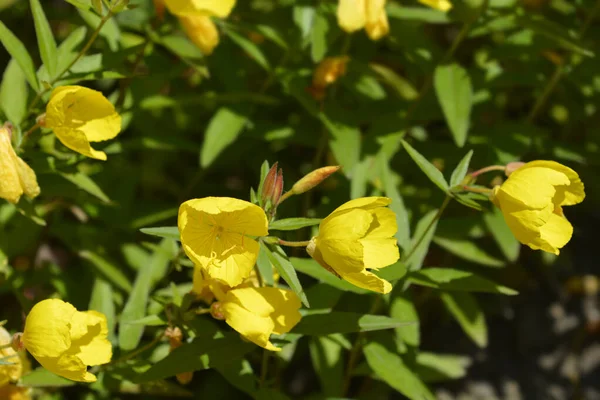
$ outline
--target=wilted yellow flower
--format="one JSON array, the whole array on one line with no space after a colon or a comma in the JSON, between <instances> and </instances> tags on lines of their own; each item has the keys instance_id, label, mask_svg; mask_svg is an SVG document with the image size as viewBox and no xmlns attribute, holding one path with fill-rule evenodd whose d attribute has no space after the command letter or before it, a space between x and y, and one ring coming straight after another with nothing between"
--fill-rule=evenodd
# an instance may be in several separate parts
<instances>
[{"instance_id":1,"label":"wilted yellow flower","mask_svg":"<svg viewBox=\"0 0 600 400\"><path fill-rule=\"evenodd\" d=\"M339 207L321 222L318 236L312 238L307 248L308 253L325 268L335 273L347 281L359 287L381 293L387 293L393 288L389 282L368 271L368 269L379 269L395 263L399 258L399 251L394 236L397 230L397 226L395 213L386 207L392 202L389 198L381 197L367 197L352 200Z\"/></svg>"},{"instance_id":2,"label":"wilted yellow flower","mask_svg":"<svg viewBox=\"0 0 600 400\"><path fill-rule=\"evenodd\" d=\"M337 13L338 23L342 29L349 33L365 28L366 32L370 39L377 40L389 33L389 26L387 16L385 9L386 0L339 0Z\"/></svg>"},{"instance_id":3,"label":"wilted yellow flower","mask_svg":"<svg viewBox=\"0 0 600 400\"><path fill-rule=\"evenodd\" d=\"M121 131L121 118L111 103L104 97L102 93L91 89L79 86L64 86L53 89L46 111L44 126L52 129L60 141L68 148L89 157L106 161L106 154L101 151L96 151L91 147L90 142L96 142L108 140L113 138Z\"/></svg>"},{"instance_id":4,"label":"wilted yellow flower","mask_svg":"<svg viewBox=\"0 0 600 400\"><path fill-rule=\"evenodd\" d=\"M204 55L210 55L219 43L219 34L217 28L209 16L199 15L194 15L192 16L181 16L179 19L187 35L194 44L201 50Z\"/></svg>"},{"instance_id":5,"label":"wilted yellow flower","mask_svg":"<svg viewBox=\"0 0 600 400\"><path fill-rule=\"evenodd\" d=\"M532 161L513 171L503 184L494 188L492 200L500 208L508 225L512 232L519 241L533 249L538 249L558 255L561 248L570 240L573 230L572 226L563 214L562 206L567 206L579 203L585 198L584 186L576 172L565 166L553 161Z\"/></svg>"},{"instance_id":6,"label":"wilted yellow flower","mask_svg":"<svg viewBox=\"0 0 600 400\"><path fill-rule=\"evenodd\" d=\"M227 17L231 12L237 0L163 0L171 13L180 16L202 15L215 16L222 18Z\"/></svg>"},{"instance_id":7,"label":"wilted yellow flower","mask_svg":"<svg viewBox=\"0 0 600 400\"><path fill-rule=\"evenodd\" d=\"M11 129L10 124L6 124L0 127L0 197L5 199L12 203L18 203L20 196L24 194L28 197L33 198L40 194L40 190L35 173L15 152L11 143Z\"/></svg>"},{"instance_id":8,"label":"wilted yellow flower","mask_svg":"<svg viewBox=\"0 0 600 400\"><path fill-rule=\"evenodd\" d=\"M270 335L287 333L300 321L301 317L299 310L301 304L299 299L295 293L289 290L270 287L264 287L256 288L248 287L230 290L216 303L211 307L211 312L214 317L225 320L227 324L237 331L248 340L268 350L275 351L282 350L270 343Z\"/></svg>"},{"instance_id":9,"label":"wilted yellow flower","mask_svg":"<svg viewBox=\"0 0 600 400\"><path fill-rule=\"evenodd\" d=\"M112 355L112 345L107 339L108 330L106 318L104 314L94 311L79 312L71 304L58 299L47 299L36 304L28 314L22 338L23 345L43 367L53 373L75 381L86 382L96 382L96 376L86 371L88 366L100 365L110 362Z\"/></svg>"},{"instance_id":10,"label":"wilted yellow flower","mask_svg":"<svg viewBox=\"0 0 600 400\"><path fill-rule=\"evenodd\" d=\"M428 6L445 12L451 9L452 7L452 3L448 0L419 0L419 2Z\"/></svg>"},{"instance_id":11,"label":"wilted yellow flower","mask_svg":"<svg viewBox=\"0 0 600 400\"><path fill-rule=\"evenodd\" d=\"M231 287L238 285L249 276L258 256L259 243L251 237L264 236L268 234L268 222L264 211L256 205L239 199L224 197L207 197L200 199L195 199L184 202L179 209L178 225L183 248L187 255L197 266L204 269L208 279L215 279L221 281Z\"/></svg>"}]
</instances>

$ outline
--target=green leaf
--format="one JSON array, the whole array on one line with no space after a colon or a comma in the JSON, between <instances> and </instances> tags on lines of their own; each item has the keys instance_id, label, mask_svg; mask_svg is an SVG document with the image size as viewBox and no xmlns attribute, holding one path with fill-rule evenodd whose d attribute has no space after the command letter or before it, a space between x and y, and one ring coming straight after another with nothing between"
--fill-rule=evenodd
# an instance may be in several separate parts
<instances>
[{"instance_id":1,"label":"green leaf","mask_svg":"<svg viewBox=\"0 0 600 400\"><path fill-rule=\"evenodd\" d=\"M308 335L326 335L336 333L363 332L390 329L415 323L410 321L402 321L385 316L354 313L350 312L334 312L323 314L314 314L304 316L298 324L293 328L292 332Z\"/></svg>"},{"instance_id":2,"label":"green leaf","mask_svg":"<svg viewBox=\"0 0 600 400\"><path fill-rule=\"evenodd\" d=\"M437 354L426 352L419 352L416 358L416 371L418 376L426 382L435 382L459 379L465 377L467 373L467 369L471 364L471 359L467 356L443 354Z\"/></svg>"},{"instance_id":3,"label":"green leaf","mask_svg":"<svg viewBox=\"0 0 600 400\"><path fill-rule=\"evenodd\" d=\"M273 221L269 226L269 230L275 230L286 231L295 230L310 226L319 225L322 219L316 218L288 218L284 219Z\"/></svg>"},{"instance_id":4,"label":"green leaf","mask_svg":"<svg viewBox=\"0 0 600 400\"><path fill-rule=\"evenodd\" d=\"M246 116L238 113L224 106L218 110L209 123L206 131L204 140L200 154L200 164L203 169L210 166L223 150L235 141L243 130L248 120Z\"/></svg>"},{"instance_id":5,"label":"green leaf","mask_svg":"<svg viewBox=\"0 0 600 400\"><path fill-rule=\"evenodd\" d=\"M327 41L327 34L329 30L329 23L325 15L323 15L323 11L320 6L315 12L310 32L311 44L311 57L313 62L316 63L320 62L324 57L326 55L328 46Z\"/></svg>"},{"instance_id":6,"label":"green leaf","mask_svg":"<svg viewBox=\"0 0 600 400\"><path fill-rule=\"evenodd\" d=\"M101 275L116 286L129 293L132 289L131 284L125 275L120 271L122 270L98 255L88 250L84 250L79 253L81 257L90 262Z\"/></svg>"},{"instance_id":7,"label":"green leaf","mask_svg":"<svg viewBox=\"0 0 600 400\"><path fill-rule=\"evenodd\" d=\"M225 30L227 36L240 47L255 61L268 72L271 68L267 59L260 48L256 44L245 37L238 34L230 29Z\"/></svg>"},{"instance_id":8,"label":"green leaf","mask_svg":"<svg viewBox=\"0 0 600 400\"><path fill-rule=\"evenodd\" d=\"M395 328L396 335L405 343L410 346L418 347L420 343L420 330L419 317L409 291L404 291L393 297L390 303L390 316L397 320L412 321L416 321L416 323Z\"/></svg>"},{"instance_id":9,"label":"green leaf","mask_svg":"<svg viewBox=\"0 0 600 400\"><path fill-rule=\"evenodd\" d=\"M55 78L57 72L56 67L58 60L56 43L51 29L45 14L39 0L30 0L30 4L35 26L36 35L41 58L51 79Z\"/></svg>"},{"instance_id":10,"label":"green leaf","mask_svg":"<svg viewBox=\"0 0 600 400\"><path fill-rule=\"evenodd\" d=\"M333 122L323 115L320 115L320 119L332 135L332 139L329 142L329 146L338 164L342 166L343 171L347 173L353 170L354 166L360 161L361 135L360 131L355 127Z\"/></svg>"},{"instance_id":11,"label":"green leaf","mask_svg":"<svg viewBox=\"0 0 600 400\"><path fill-rule=\"evenodd\" d=\"M39 84L37 79L36 70L32 60L26 48L20 40L0 21L0 40L7 51L17 62L21 68L28 82L35 91L39 91Z\"/></svg>"},{"instance_id":12,"label":"green leaf","mask_svg":"<svg viewBox=\"0 0 600 400\"><path fill-rule=\"evenodd\" d=\"M0 86L0 107L10 122L19 127L27 112L27 107L28 89L25 76L21 68L13 57L8 64L4 72Z\"/></svg>"},{"instance_id":13,"label":"green leaf","mask_svg":"<svg viewBox=\"0 0 600 400\"><path fill-rule=\"evenodd\" d=\"M96 183L87 175L81 172L75 173L60 173L60 175L81 189L94 196L99 199L105 203L109 203L112 201L110 199Z\"/></svg>"},{"instance_id":14,"label":"green leaf","mask_svg":"<svg viewBox=\"0 0 600 400\"><path fill-rule=\"evenodd\" d=\"M458 186L463 180L467 174L471 159L473 154L473 150L470 150L461 160L457 166L454 170L451 175L450 182L450 187Z\"/></svg>"},{"instance_id":15,"label":"green leaf","mask_svg":"<svg viewBox=\"0 0 600 400\"><path fill-rule=\"evenodd\" d=\"M348 291L360 294L370 293L368 290L357 287L337 277L328 271L311 258L300 258L292 257L290 259L295 269L320 281L343 291Z\"/></svg>"},{"instance_id":16,"label":"green leaf","mask_svg":"<svg viewBox=\"0 0 600 400\"><path fill-rule=\"evenodd\" d=\"M434 237L434 242L448 251L466 260L482 265L496 268L505 266L505 261L501 260L489 255L473 242L469 240L439 237Z\"/></svg>"},{"instance_id":17,"label":"green leaf","mask_svg":"<svg viewBox=\"0 0 600 400\"><path fill-rule=\"evenodd\" d=\"M273 250L269 246L265 245L264 247L271 263L275 266L279 274L296 294L307 308L310 308L308 300L292 264L283 250L278 246L274 246Z\"/></svg>"},{"instance_id":18,"label":"green leaf","mask_svg":"<svg viewBox=\"0 0 600 400\"><path fill-rule=\"evenodd\" d=\"M431 241L437 228L438 221L435 220L438 210L432 210L421 218L418 222L415 231L411 244L411 248L417 246L412 254L411 258L407 261L408 271L414 271L420 269L428 252ZM419 244L417 245L417 242L422 236L423 238ZM427 233L424 232L428 229Z\"/></svg>"},{"instance_id":19,"label":"green leaf","mask_svg":"<svg viewBox=\"0 0 600 400\"><path fill-rule=\"evenodd\" d=\"M435 396L430 391L424 383L412 371L404 362L400 356L390 351L378 342L370 342L364 346L363 351L368 364L375 373L380 378L390 386L410 399L427 400L435 400Z\"/></svg>"},{"instance_id":20,"label":"green leaf","mask_svg":"<svg viewBox=\"0 0 600 400\"><path fill-rule=\"evenodd\" d=\"M309 348L312 364L318 378L321 384L322 392L325 397L329 396L333 397L342 393L342 387L344 372L343 347L335 337L325 336L318 336L310 338Z\"/></svg>"},{"instance_id":21,"label":"green leaf","mask_svg":"<svg viewBox=\"0 0 600 400\"><path fill-rule=\"evenodd\" d=\"M405 141L401 140L402 145L406 150L409 155L413 160L419 167L435 185L439 187L443 192L448 192L449 188L448 184L445 179L441 171L440 171L424 157L416 150Z\"/></svg>"},{"instance_id":22,"label":"green leaf","mask_svg":"<svg viewBox=\"0 0 600 400\"><path fill-rule=\"evenodd\" d=\"M434 74L434 84L438 100L451 131L455 142L459 147L463 147L465 143L470 124L470 116L473 103L473 90L470 78L467 71L457 63L438 66Z\"/></svg>"},{"instance_id":23,"label":"green leaf","mask_svg":"<svg viewBox=\"0 0 600 400\"><path fill-rule=\"evenodd\" d=\"M121 33L119 27L114 18L110 18L100 30L99 36L105 39L107 42L111 51L116 52L119 48L119 43L121 39ZM102 18L93 12L78 8L77 11L84 21L89 25L92 30L96 30L102 20Z\"/></svg>"},{"instance_id":24,"label":"green leaf","mask_svg":"<svg viewBox=\"0 0 600 400\"><path fill-rule=\"evenodd\" d=\"M460 325L465 333L472 339L475 344L482 348L487 347L488 337L487 327L484 314L477 302L474 296L467 292L460 292L442 292L440 296L445 306Z\"/></svg>"},{"instance_id":25,"label":"green leaf","mask_svg":"<svg viewBox=\"0 0 600 400\"><path fill-rule=\"evenodd\" d=\"M136 320L122 322L122 324L127 325L132 325L153 326L165 326L169 324L169 321L165 319L158 315L152 314Z\"/></svg>"},{"instance_id":26,"label":"green leaf","mask_svg":"<svg viewBox=\"0 0 600 400\"><path fill-rule=\"evenodd\" d=\"M173 227L161 227L145 228L141 228L140 231L145 234L156 236L164 238L167 238L179 241L180 239L180 234L177 226Z\"/></svg>"},{"instance_id":27,"label":"green leaf","mask_svg":"<svg viewBox=\"0 0 600 400\"><path fill-rule=\"evenodd\" d=\"M171 260L176 255L177 249L175 242L169 239L163 239L146 264L140 266L133 288L123 310L120 318L119 339L119 345L122 350L133 350L139 345L144 329L144 324L128 324L128 322L139 320L146 315L146 310L149 294L152 288L153 277L157 275L164 276Z\"/></svg>"},{"instance_id":28,"label":"green leaf","mask_svg":"<svg viewBox=\"0 0 600 400\"><path fill-rule=\"evenodd\" d=\"M20 386L31 387L64 387L73 386L78 383L76 382L56 375L45 369L40 367L23 376L20 380Z\"/></svg>"},{"instance_id":29,"label":"green leaf","mask_svg":"<svg viewBox=\"0 0 600 400\"><path fill-rule=\"evenodd\" d=\"M491 211L484 213L483 217L486 226L507 260L514 262L518 259L520 251L521 245L515 237L506 223L501 211L498 208L494 207Z\"/></svg>"},{"instance_id":30,"label":"green leaf","mask_svg":"<svg viewBox=\"0 0 600 400\"><path fill-rule=\"evenodd\" d=\"M149 369L135 378L135 382L142 383L174 376L177 374L192 371L202 370L230 364L241 358L247 353L256 347L256 345L240 340L239 334L235 333L230 333L223 337L207 340L204 338L196 338L189 343L184 344L168 354L165 358L161 360Z\"/></svg>"},{"instance_id":31,"label":"green leaf","mask_svg":"<svg viewBox=\"0 0 600 400\"><path fill-rule=\"evenodd\" d=\"M376 72L382 81L388 85L402 98L406 100L415 100L418 96L418 92L410 82L410 81L399 75L393 70L384 65L372 63L368 65L372 70Z\"/></svg>"},{"instance_id":32,"label":"green leaf","mask_svg":"<svg viewBox=\"0 0 600 400\"><path fill-rule=\"evenodd\" d=\"M451 291L487 292L492 293L498 293L508 295L516 295L518 292L508 287L493 282L487 279L468 271L448 268L427 268L411 273L408 279L415 284L425 286Z\"/></svg>"},{"instance_id":33,"label":"green leaf","mask_svg":"<svg viewBox=\"0 0 600 400\"><path fill-rule=\"evenodd\" d=\"M258 257L257 258L257 266L261 277L263 282L268 286L274 286L273 268L267 252L266 245L261 242L260 244Z\"/></svg>"},{"instance_id":34,"label":"green leaf","mask_svg":"<svg viewBox=\"0 0 600 400\"><path fill-rule=\"evenodd\" d=\"M111 284L102 278L100 277L96 277L92 290L88 309L100 312L106 316L107 320L108 333L109 341L113 339L116 320L116 315L115 306L113 298L113 290Z\"/></svg>"},{"instance_id":35,"label":"green leaf","mask_svg":"<svg viewBox=\"0 0 600 400\"><path fill-rule=\"evenodd\" d=\"M571 37L570 32L564 27L547 19L542 15L532 15L529 13L525 13L517 17L517 22L522 26L530 29L534 32L548 38L554 44L578 54L589 57L593 57L595 56L594 52L581 46L576 38Z\"/></svg>"}]
</instances>

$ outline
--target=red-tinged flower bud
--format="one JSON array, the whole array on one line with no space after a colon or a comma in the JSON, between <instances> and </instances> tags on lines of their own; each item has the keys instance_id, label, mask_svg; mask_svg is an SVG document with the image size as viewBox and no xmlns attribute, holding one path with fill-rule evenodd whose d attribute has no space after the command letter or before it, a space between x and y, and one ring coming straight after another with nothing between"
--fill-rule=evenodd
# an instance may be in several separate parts
<instances>
[{"instance_id":1,"label":"red-tinged flower bud","mask_svg":"<svg viewBox=\"0 0 600 400\"><path fill-rule=\"evenodd\" d=\"M507 177L509 176L515 171L524 165L526 164L523 162L512 162L507 164L505 170L505 174Z\"/></svg>"},{"instance_id":2,"label":"red-tinged flower bud","mask_svg":"<svg viewBox=\"0 0 600 400\"><path fill-rule=\"evenodd\" d=\"M220 302L213 302L210 308L210 313L213 318L220 320L225 320L225 318L224 314L222 310L222 306Z\"/></svg>"},{"instance_id":3,"label":"red-tinged flower bud","mask_svg":"<svg viewBox=\"0 0 600 400\"><path fill-rule=\"evenodd\" d=\"M341 166L326 166L313 171L306 175L294 184L291 190L292 194L300 194L305 192L313 188L318 185L326 179L332 174L339 170Z\"/></svg>"},{"instance_id":4,"label":"red-tinged flower bud","mask_svg":"<svg viewBox=\"0 0 600 400\"><path fill-rule=\"evenodd\" d=\"M263 182L262 190L261 194L261 200L264 207L271 198L272 200L276 187L278 171L278 164L279 163L275 162L267 174Z\"/></svg>"},{"instance_id":5,"label":"red-tinged flower bud","mask_svg":"<svg viewBox=\"0 0 600 400\"><path fill-rule=\"evenodd\" d=\"M273 194L271 198L272 202L273 205L277 205L279 202L283 193L283 187L284 183L283 178L283 173L282 169L279 169L279 171L274 188Z\"/></svg>"}]
</instances>

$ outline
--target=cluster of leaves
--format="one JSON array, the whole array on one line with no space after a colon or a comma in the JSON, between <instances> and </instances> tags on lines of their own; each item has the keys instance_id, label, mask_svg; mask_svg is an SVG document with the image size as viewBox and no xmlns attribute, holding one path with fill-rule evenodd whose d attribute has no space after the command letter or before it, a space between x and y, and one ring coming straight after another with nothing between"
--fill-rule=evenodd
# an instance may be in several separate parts
<instances>
[{"instance_id":1,"label":"cluster of leaves","mask_svg":"<svg viewBox=\"0 0 600 400\"><path fill-rule=\"evenodd\" d=\"M456 0L449 14L427 8L409 0L387 2L391 35L374 43L362 33L347 35L336 26L336 1L260 0L239 3L229 19L218 22L222 43L206 58L183 34L175 18L158 19L151 0L137 0L108 19L101 2L82 0L0 1L0 65L5 68L0 87L0 119L13 122L18 146L41 112L52 86L76 83L105 91L123 117L124 133L103 147L109 158L106 164L68 152L52 135L33 133L24 144L21 155L36 172L43 193L34 201L0 205L0 301L9 329L19 330L23 315L35 302L56 294L81 309L95 309L107 315L116 361L101 371L98 384L56 392L53 398L67 398L70 392L114 399L117 392L175 396L239 397L241 391L254 398L314 398L352 396L369 398L395 391L413 399L432 399L435 382L465 377L470 360L468 356L433 352L424 335L450 323L437 315L450 316L477 347L487 347L488 329L479 292L513 295L523 282L524 262L558 264L552 257L536 258L522 250L496 209L456 190L469 168L521 160L551 158L577 167L593 199L599 186L590 175L598 159L597 109L599 95L595 51L600 33L592 21L599 7L592 1ZM290 183L319 166L339 163L342 172L311 192L285 201L270 228L289 240L305 240L315 233L315 220L349 199L372 194L390 196L397 219L402 261L381 271L381 277L396 282L392 294L381 297L340 281L299 250L289 258L275 246L262 244L258 266L266 280L273 266L308 307L299 326L278 339L284 350L268 359L224 325L191 310L191 263L183 257L176 230L145 230L164 237L159 243L139 229L175 225L178 206L184 200L212 195L247 198L252 185L263 180L269 165L257 170L264 160L278 161ZM308 91L315 66L327 56L349 55L348 71L319 101ZM74 385L36 369L21 382L49 393L49 387ZM189 342L171 353L162 336L166 325L184 325ZM185 388L169 377L191 370L205 370Z\"/></svg>"}]
</instances>

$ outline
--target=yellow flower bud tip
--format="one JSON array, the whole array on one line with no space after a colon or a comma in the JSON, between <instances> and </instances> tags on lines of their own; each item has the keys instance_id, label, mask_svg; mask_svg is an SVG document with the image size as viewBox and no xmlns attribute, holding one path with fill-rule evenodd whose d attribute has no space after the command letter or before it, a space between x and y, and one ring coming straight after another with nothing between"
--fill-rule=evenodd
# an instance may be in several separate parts
<instances>
[{"instance_id":1,"label":"yellow flower bud tip","mask_svg":"<svg viewBox=\"0 0 600 400\"><path fill-rule=\"evenodd\" d=\"M0 129L0 198L3 198L14 204L18 203L23 194L30 198L33 198L39 195L40 191L35 173L16 153L12 146L11 140L12 132L12 124L4 124Z\"/></svg>"},{"instance_id":2,"label":"yellow flower bud tip","mask_svg":"<svg viewBox=\"0 0 600 400\"><path fill-rule=\"evenodd\" d=\"M340 56L338 57L329 57L322 60L314 71L312 84L314 88L324 88L334 83L342 76L346 73L347 64L350 60L349 56Z\"/></svg>"},{"instance_id":3,"label":"yellow flower bud tip","mask_svg":"<svg viewBox=\"0 0 600 400\"><path fill-rule=\"evenodd\" d=\"M196 266L202 269L206 279L215 280L230 287L237 286L250 275L258 256L259 244L254 238L268 235L268 221L264 210L258 206L249 202L233 198L223 197L207 197L200 199L195 199L184 202L179 208L178 225L183 249Z\"/></svg>"},{"instance_id":4,"label":"yellow flower bud tip","mask_svg":"<svg viewBox=\"0 0 600 400\"><path fill-rule=\"evenodd\" d=\"M339 170L341 166L328 166L317 169L306 175L294 184L291 190L294 194L300 194L305 192L313 188L318 185L326 179L331 175Z\"/></svg>"},{"instance_id":5,"label":"yellow flower bud tip","mask_svg":"<svg viewBox=\"0 0 600 400\"><path fill-rule=\"evenodd\" d=\"M90 143L109 140L117 136L121 130L121 118L110 101L104 97L102 93L94 90L79 86L63 86L54 89L46 108L45 126L53 131L62 144L70 149L88 157L106 161L106 153L92 149Z\"/></svg>"},{"instance_id":6,"label":"yellow flower bud tip","mask_svg":"<svg viewBox=\"0 0 600 400\"><path fill-rule=\"evenodd\" d=\"M104 364L110 362L112 355L112 345L107 339L108 332L106 315L95 311L79 311L71 304L58 299L46 299L34 305L27 317L22 339L25 347L34 358L45 368L53 373L71 380L83 382L96 382L96 376L87 371L87 367Z\"/></svg>"},{"instance_id":7,"label":"yellow flower bud tip","mask_svg":"<svg viewBox=\"0 0 600 400\"><path fill-rule=\"evenodd\" d=\"M201 50L204 55L210 55L219 43L219 34L216 26L209 16L201 15L194 15L192 16L180 16L179 19L184 30L189 39Z\"/></svg>"},{"instance_id":8,"label":"yellow flower bud tip","mask_svg":"<svg viewBox=\"0 0 600 400\"><path fill-rule=\"evenodd\" d=\"M510 162L512 163L508 163L505 168L505 174L507 177L509 176L515 171L519 168L525 165L525 163L523 162Z\"/></svg>"},{"instance_id":9,"label":"yellow flower bud tip","mask_svg":"<svg viewBox=\"0 0 600 400\"><path fill-rule=\"evenodd\" d=\"M584 186L576 172L565 166L553 161L538 161L529 162L513 171L503 184L494 188L492 200L501 210L508 225L517 240L535 250L541 250L558 255L560 248L567 244L572 235L573 227L563 214L562 207L580 203L585 197Z\"/></svg>"},{"instance_id":10,"label":"yellow flower bud tip","mask_svg":"<svg viewBox=\"0 0 600 400\"><path fill-rule=\"evenodd\" d=\"M321 222L319 230L319 235L313 238L307 247L309 255L327 269L331 269L343 279L359 287L381 293L388 293L392 288L390 283L369 271L370 268L376 270L394 264L399 258L399 252L396 240L394 236L397 230L396 216L394 212L386 207L392 201L387 197L367 197L352 200L339 207Z\"/></svg>"},{"instance_id":11,"label":"yellow flower bud tip","mask_svg":"<svg viewBox=\"0 0 600 400\"><path fill-rule=\"evenodd\" d=\"M223 18L227 17L231 12L236 3L236 0L164 0L165 4L171 13L178 16L197 16L201 15L212 16Z\"/></svg>"},{"instance_id":12,"label":"yellow flower bud tip","mask_svg":"<svg viewBox=\"0 0 600 400\"><path fill-rule=\"evenodd\" d=\"M287 333L300 321L301 317L299 310L301 303L296 294L289 290L271 287L263 287L257 288L249 287L233 289L227 293L225 300L221 303L221 309L227 324L242 335L242 337L268 350L276 351L282 350L270 343L270 335Z\"/></svg>"},{"instance_id":13,"label":"yellow flower bud tip","mask_svg":"<svg viewBox=\"0 0 600 400\"><path fill-rule=\"evenodd\" d=\"M449 11L452 7L452 3L448 0L419 0L419 2L432 8L445 12Z\"/></svg>"}]
</instances>

